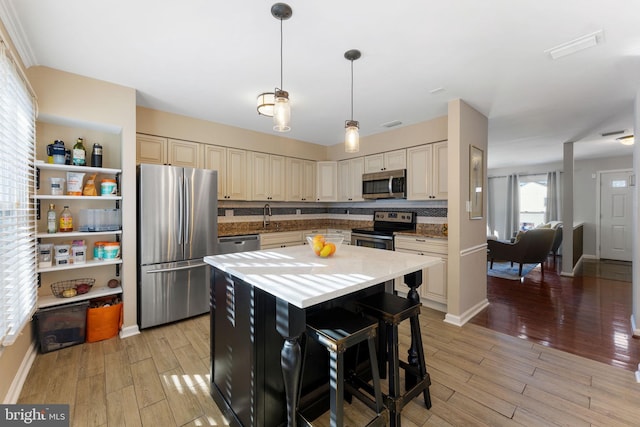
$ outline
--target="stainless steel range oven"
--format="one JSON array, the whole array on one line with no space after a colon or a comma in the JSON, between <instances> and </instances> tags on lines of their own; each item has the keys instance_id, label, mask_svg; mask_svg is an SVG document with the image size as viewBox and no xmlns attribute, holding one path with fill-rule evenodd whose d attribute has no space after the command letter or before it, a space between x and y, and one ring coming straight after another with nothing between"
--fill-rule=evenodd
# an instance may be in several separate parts
<instances>
[{"instance_id":1,"label":"stainless steel range oven","mask_svg":"<svg viewBox=\"0 0 640 427\"><path fill-rule=\"evenodd\" d=\"M412 212L386 211L374 211L374 222L373 227L361 228L352 229L351 240L352 245L369 247L378 249L389 250L394 250L394 232L401 231L415 231L416 227L416 213Z\"/></svg>"}]
</instances>

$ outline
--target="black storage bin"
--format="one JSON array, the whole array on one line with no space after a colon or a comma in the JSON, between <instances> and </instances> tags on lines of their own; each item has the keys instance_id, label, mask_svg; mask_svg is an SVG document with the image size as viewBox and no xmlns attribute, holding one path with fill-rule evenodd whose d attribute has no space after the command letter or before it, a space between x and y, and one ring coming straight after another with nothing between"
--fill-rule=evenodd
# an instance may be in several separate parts
<instances>
[{"instance_id":1,"label":"black storage bin","mask_svg":"<svg viewBox=\"0 0 640 427\"><path fill-rule=\"evenodd\" d=\"M35 313L39 343L41 352L45 353L85 342L87 309L89 305L88 301L81 302L48 308L40 309Z\"/></svg>"}]
</instances>

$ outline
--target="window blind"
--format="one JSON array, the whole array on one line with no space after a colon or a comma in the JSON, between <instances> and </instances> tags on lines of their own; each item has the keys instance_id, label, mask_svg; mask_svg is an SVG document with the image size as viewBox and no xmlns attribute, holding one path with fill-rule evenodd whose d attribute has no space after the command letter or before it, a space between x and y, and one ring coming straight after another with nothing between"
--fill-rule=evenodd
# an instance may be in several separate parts
<instances>
[{"instance_id":1,"label":"window blind","mask_svg":"<svg viewBox=\"0 0 640 427\"><path fill-rule=\"evenodd\" d=\"M34 176L35 146L35 102L4 44L0 38L0 290L0 346L6 346L14 343L26 324L30 321L36 308L37 296L35 222L35 211L33 198L35 181Z\"/></svg>"}]
</instances>

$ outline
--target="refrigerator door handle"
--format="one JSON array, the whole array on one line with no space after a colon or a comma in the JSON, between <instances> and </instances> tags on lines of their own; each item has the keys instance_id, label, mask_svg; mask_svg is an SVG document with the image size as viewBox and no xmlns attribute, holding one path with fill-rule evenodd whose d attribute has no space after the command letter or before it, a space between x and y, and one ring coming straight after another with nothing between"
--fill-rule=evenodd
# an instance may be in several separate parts
<instances>
[{"instance_id":1,"label":"refrigerator door handle","mask_svg":"<svg viewBox=\"0 0 640 427\"><path fill-rule=\"evenodd\" d=\"M178 244L183 244L184 242L184 200L183 202L184 196L184 177L182 177L178 180L180 181L178 187L179 195L178 200L179 198L178 221Z\"/></svg>"},{"instance_id":2,"label":"refrigerator door handle","mask_svg":"<svg viewBox=\"0 0 640 427\"><path fill-rule=\"evenodd\" d=\"M192 184L186 173L188 171L185 169L184 185L183 188L184 195L183 199L185 204L184 208L184 216L185 220L184 224L185 236L185 244L191 244L190 228L191 220L191 192Z\"/></svg>"},{"instance_id":3,"label":"refrigerator door handle","mask_svg":"<svg viewBox=\"0 0 640 427\"><path fill-rule=\"evenodd\" d=\"M202 267L209 265L205 263L198 263L200 264L195 264L184 266L179 267L162 269L150 270L146 272L148 274L163 273L175 271L184 270Z\"/></svg>"}]
</instances>

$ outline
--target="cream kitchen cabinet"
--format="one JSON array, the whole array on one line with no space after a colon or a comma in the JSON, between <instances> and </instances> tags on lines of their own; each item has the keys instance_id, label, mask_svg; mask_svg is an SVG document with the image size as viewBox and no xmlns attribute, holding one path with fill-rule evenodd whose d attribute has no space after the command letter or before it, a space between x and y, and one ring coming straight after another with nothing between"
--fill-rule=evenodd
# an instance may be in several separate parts
<instances>
[{"instance_id":1,"label":"cream kitchen cabinet","mask_svg":"<svg viewBox=\"0 0 640 427\"><path fill-rule=\"evenodd\" d=\"M286 189L286 201L315 201L316 183L316 162L308 160L293 158L286 158L286 170L287 176Z\"/></svg>"},{"instance_id":2,"label":"cream kitchen cabinet","mask_svg":"<svg viewBox=\"0 0 640 427\"><path fill-rule=\"evenodd\" d=\"M302 231L292 231L290 232L277 232L260 234L260 250L267 249L303 245L304 240Z\"/></svg>"},{"instance_id":3,"label":"cream kitchen cabinet","mask_svg":"<svg viewBox=\"0 0 640 427\"><path fill-rule=\"evenodd\" d=\"M446 141L437 143L428 144L407 149L407 200L446 200L448 196L448 144Z\"/></svg>"},{"instance_id":4,"label":"cream kitchen cabinet","mask_svg":"<svg viewBox=\"0 0 640 427\"><path fill-rule=\"evenodd\" d=\"M318 234L324 235L328 232L326 231L328 230L319 228L320 229L316 229L304 230L302 232L303 244L307 245L308 244L307 237L312 237Z\"/></svg>"},{"instance_id":5,"label":"cream kitchen cabinet","mask_svg":"<svg viewBox=\"0 0 640 427\"><path fill-rule=\"evenodd\" d=\"M429 307L446 311L447 297L447 276L448 242L444 239L439 239L419 237L405 236L399 235L394 238L396 251L440 258L443 261L438 265L427 268L423 270L423 278L422 285L417 289L422 300L426 300ZM395 290L406 294L409 290L402 277L395 280ZM430 304L427 302L435 302L435 304Z\"/></svg>"},{"instance_id":6,"label":"cream kitchen cabinet","mask_svg":"<svg viewBox=\"0 0 640 427\"><path fill-rule=\"evenodd\" d=\"M363 201L362 192L362 175L364 172L364 157L352 158L354 159L343 160L338 162L338 201Z\"/></svg>"},{"instance_id":7,"label":"cream kitchen cabinet","mask_svg":"<svg viewBox=\"0 0 640 427\"><path fill-rule=\"evenodd\" d=\"M191 167L202 167L201 163L202 153L202 144L189 141L178 140L142 134L137 134L136 139L136 143L137 163L167 164L176 166Z\"/></svg>"},{"instance_id":8,"label":"cream kitchen cabinet","mask_svg":"<svg viewBox=\"0 0 640 427\"><path fill-rule=\"evenodd\" d=\"M351 243L351 230L347 229L348 230L342 229L334 229L328 228L326 231L327 234L335 234L342 235L344 238L342 245L350 245Z\"/></svg>"},{"instance_id":9,"label":"cream kitchen cabinet","mask_svg":"<svg viewBox=\"0 0 640 427\"><path fill-rule=\"evenodd\" d=\"M251 180L251 200L268 201L285 201L286 177L285 157L256 152L250 152L249 157Z\"/></svg>"},{"instance_id":10,"label":"cream kitchen cabinet","mask_svg":"<svg viewBox=\"0 0 640 427\"><path fill-rule=\"evenodd\" d=\"M404 149L370 155L364 157L364 172L367 173L377 172L387 170L392 170L405 169L407 166L407 154L405 149Z\"/></svg>"},{"instance_id":11,"label":"cream kitchen cabinet","mask_svg":"<svg viewBox=\"0 0 640 427\"><path fill-rule=\"evenodd\" d=\"M247 200L247 152L244 150L211 145L205 145L204 152L204 168L218 170L218 200Z\"/></svg>"},{"instance_id":12,"label":"cream kitchen cabinet","mask_svg":"<svg viewBox=\"0 0 640 427\"><path fill-rule=\"evenodd\" d=\"M337 161L321 161L317 163L317 182L316 201L338 201L337 192Z\"/></svg>"}]
</instances>

